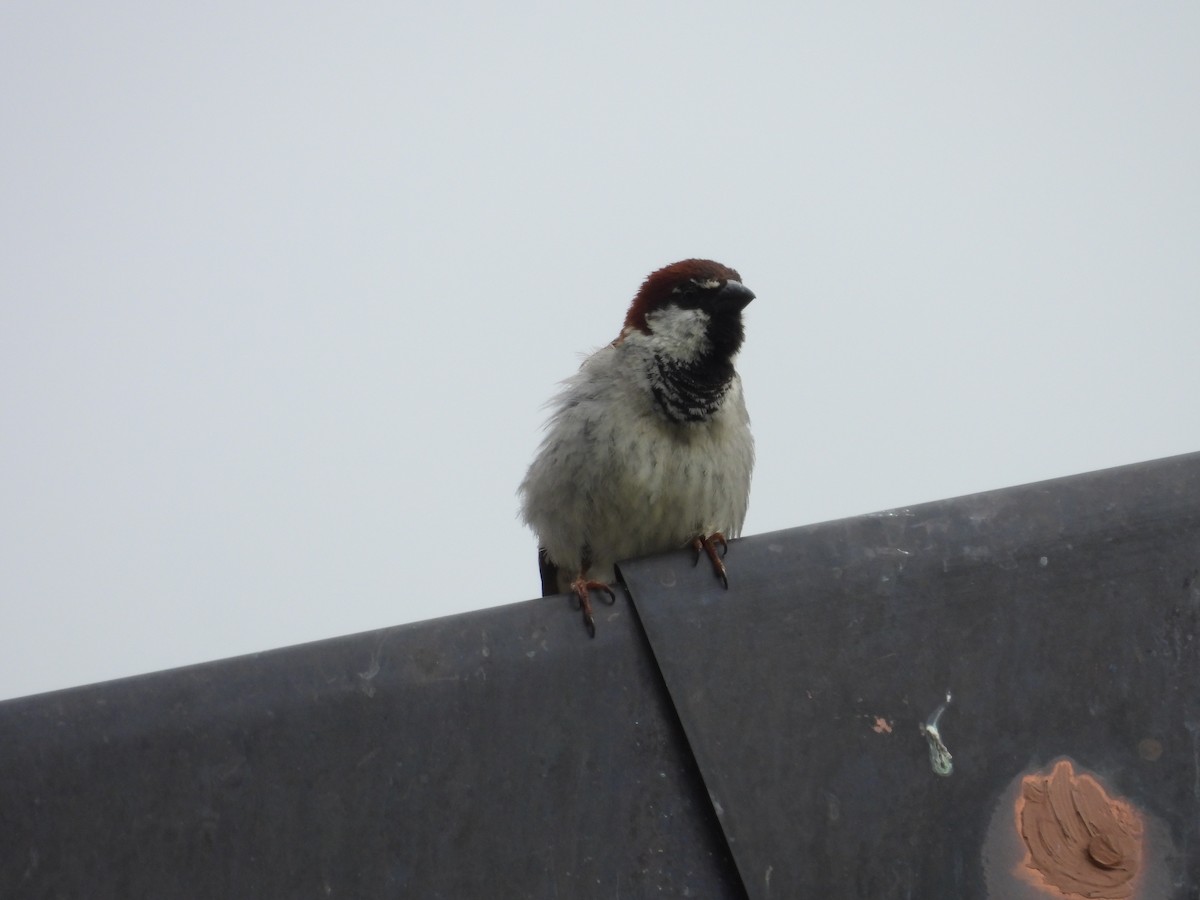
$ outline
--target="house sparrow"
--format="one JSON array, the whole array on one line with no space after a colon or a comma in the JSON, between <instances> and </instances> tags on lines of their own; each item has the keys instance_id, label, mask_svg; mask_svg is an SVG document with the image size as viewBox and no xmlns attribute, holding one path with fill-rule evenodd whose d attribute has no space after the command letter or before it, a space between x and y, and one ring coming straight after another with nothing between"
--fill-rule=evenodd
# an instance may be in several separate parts
<instances>
[{"instance_id":1,"label":"house sparrow","mask_svg":"<svg viewBox=\"0 0 1200 900\"><path fill-rule=\"evenodd\" d=\"M618 339L590 355L553 400L545 438L518 491L522 517L538 537L543 596L571 592L582 612L589 635L595 634L590 595L598 591L612 604L616 562L688 546L706 553L718 578L728 587L723 557L727 539L738 536L746 515L754 452L741 382L733 365L744 338L742 311L754 297L736 271L711 260L689 259L664 267L647 277L630 306Z\"/></svg>"}]
</instances>

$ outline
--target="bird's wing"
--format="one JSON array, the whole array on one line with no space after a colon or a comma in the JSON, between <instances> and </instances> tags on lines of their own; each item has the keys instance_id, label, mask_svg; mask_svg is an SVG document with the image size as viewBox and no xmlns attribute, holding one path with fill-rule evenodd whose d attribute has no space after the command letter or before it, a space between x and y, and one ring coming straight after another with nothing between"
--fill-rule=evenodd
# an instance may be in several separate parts
<instances>
[{"instance_id":1,"label":"bird's wing","mask_svg":"<svg viewBox=\"0 0 1200 900\"><path fill-rule=\"evenodd\" d=\"M558 567L548 559L545 548L539 548L538 557L542 589L542 596L551 596L559 593L558 584Z\"/></svg>"}]
</instances>

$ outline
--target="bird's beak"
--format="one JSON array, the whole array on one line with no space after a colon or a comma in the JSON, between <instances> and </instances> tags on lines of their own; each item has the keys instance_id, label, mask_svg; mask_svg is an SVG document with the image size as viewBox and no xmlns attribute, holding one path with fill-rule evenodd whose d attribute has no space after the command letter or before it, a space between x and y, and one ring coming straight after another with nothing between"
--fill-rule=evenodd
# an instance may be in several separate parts
<instances>
[{"instance_id":1,"label":"bird's beak","mask_svg":"<svg viewBox=\"0 0 1200 900\"><path fill-rule=\"evenodd\" d=\"M739 313L756 297L753 292L738 281L730 280L717 292L712 301L714 312L719 313Z\"/></svg>"}]
</instances>

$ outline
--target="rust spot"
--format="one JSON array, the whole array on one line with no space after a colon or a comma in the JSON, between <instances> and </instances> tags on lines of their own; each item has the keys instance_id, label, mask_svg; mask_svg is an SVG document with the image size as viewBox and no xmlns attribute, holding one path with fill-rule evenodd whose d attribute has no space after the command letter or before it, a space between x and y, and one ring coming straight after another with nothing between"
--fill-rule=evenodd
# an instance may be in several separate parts
<instances>
[{"instance_id":1,"label":"rust spot","mask_svg":"<svg viewBox=\"0 0 1200 900\"><path fill-rule=\"evenodd\" d=\"M888 720L881 716L875 716L872 728L875 733L881 734L886 733L890 734L893 730L892 725Z\"/></svg>"},{"instance_id":2,"label":"rust spot","mask_svg":"<svg viewBox=\"0 0 1200 900\"><path fill-rule=\"evenodd\" d=\"M1030 881L1056 896L1110 900L1133 896L1134 880L1142 867L1144 819L1128 802L1110 797L1098 780L1086 773L1076 774L1069 759L1057 762L1050 774L1038 773L1024 777L1015 805L1017 829L1026 846L1025 869Z\"/></svg>"},{"instance_id":3,"label":"rust spot","mask_svg":"<svg viewBox=\"0 0 1200 900\"><path fill-rule=\"evenodd\" d=\"M1163 747L1160 741L1152 738L1146 738L1138 742L1137 749L1140 757L1144 760L1152 762L1157 761L1162 755L1163 751Z\"/></svg>"}]
</instances>

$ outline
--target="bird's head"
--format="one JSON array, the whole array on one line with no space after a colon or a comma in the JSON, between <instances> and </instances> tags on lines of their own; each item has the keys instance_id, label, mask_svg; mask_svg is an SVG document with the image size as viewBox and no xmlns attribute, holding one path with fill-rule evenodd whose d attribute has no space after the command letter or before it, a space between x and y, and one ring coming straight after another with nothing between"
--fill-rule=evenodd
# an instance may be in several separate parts
<instances>
[{"instance_id":1,"label":"bird's head","mask_svg":"<svg viewBox=\"0 0 1200 900\"><path fill-rule=\"evenodd\" d=\"M689 259L669 265L650 274L640 288L628 311L620 341L638 332L644 335L655 345L657 350L677 360L689 363L710 356L728 360L737 354L744 339L742 311L756 295L742 284L738 271L711 260Z\"/></svg>"}]
</instances>

